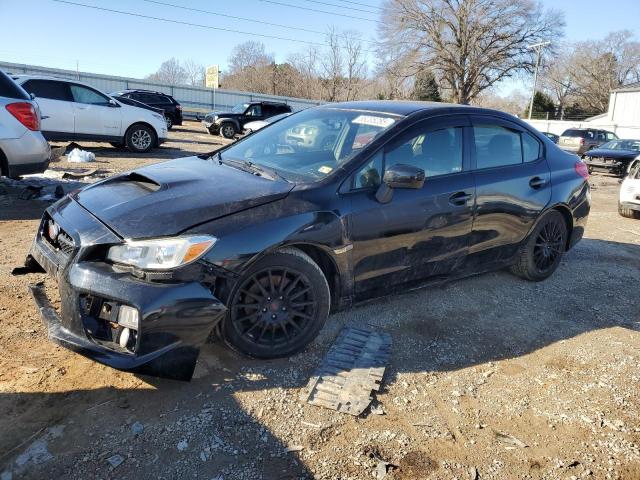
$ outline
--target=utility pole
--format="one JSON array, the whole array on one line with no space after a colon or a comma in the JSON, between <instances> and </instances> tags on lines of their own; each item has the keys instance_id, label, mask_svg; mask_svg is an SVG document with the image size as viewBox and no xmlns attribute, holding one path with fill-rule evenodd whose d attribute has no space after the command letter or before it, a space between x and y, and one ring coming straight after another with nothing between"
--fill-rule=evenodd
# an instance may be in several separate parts
<instances>
[{"instance_id":1,"label":"utility pole","mask_svg":"<svg viewBox=\"0 0 640 480\"><path fill-rule=\"evenodd\" d=\"M534 73L534 78L529 111L528 119L531 119L535 94L536 93L538 70L540 65L541 59L542 48L551 44L550 40L545 42L542 42L528 46L528 49L532 49L536 50L537 54L537 58Z\"/></svg>"}]
</instances>

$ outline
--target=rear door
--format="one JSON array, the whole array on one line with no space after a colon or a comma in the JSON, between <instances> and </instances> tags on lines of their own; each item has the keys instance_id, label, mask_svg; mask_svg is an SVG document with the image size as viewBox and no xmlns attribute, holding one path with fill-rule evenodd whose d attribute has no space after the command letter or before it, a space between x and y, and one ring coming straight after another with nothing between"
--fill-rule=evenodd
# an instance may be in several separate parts
<instances>
[{"instance_id":1,"label":"rear door","mask_svg":"<svg viewBox=\"0 0 640 480\"><path fill-rule=\"evenodd\" d=\"M27 92L35 95L35 100L39 107L41 115L41 129L43 134L47 140L74 140L74 113L71 95L68 84L60 81L44 79L31 79L24 82L22 86Z\"/></svg>"},{"instance_id":2,"label":"rear door","mask_svg":"<svg viewBox=\"0 0 640 480\"><path fill-rule=\"evenodd\" d=\"M73 105L75 116L75 135L77 139L120 139L122 135L121 132L121 108L111 105L109 98L96 90L83 85L75 84L70 84L70 88L73 100Z\"/></svg>"},{"instance_id":3,"label":"rear door","mask_svg":"<svg viewBox=\"0 0 640 480\"><path fill-rule=\"evenodd\" d=\"M473 176L469 169L469 151L464 147L468 121L464 114L422 121L407 129L371 158L352 175L349 195L353 209L349 217L355 290L358 295L367 297L367 292L384 290L395 284L447 274L461 266L466 257L471 233L474 189ZM425 170L426 180L422 189L394 189L392 200L384 205L376 200L375 194L385 169L395 164L408 164ZM369 132L363 131L356 134L354 143Z\"/></svg>"},{"instance_id":4,"label":"rear door","mask_svg":"<svg viewBox=\"0 0 640 480\"><path fill-rule=\"evenodd\" d=\"M472 117L472 152L476 190L476 203L471 241L469 249L469 260L471 264L491 263L509 258L513 255L551 198L550 171L544 155L544 145L533 135L517 124L495 117L478 115Z\"/></svg>"}]
</instances>

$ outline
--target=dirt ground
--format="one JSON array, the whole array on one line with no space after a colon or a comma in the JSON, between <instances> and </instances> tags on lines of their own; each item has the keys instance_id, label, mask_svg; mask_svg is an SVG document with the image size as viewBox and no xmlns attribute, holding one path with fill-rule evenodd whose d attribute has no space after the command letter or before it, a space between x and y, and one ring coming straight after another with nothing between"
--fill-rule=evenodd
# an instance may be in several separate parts
<instances>
[{"instance_id":1,"label":"dirt ground","mask_svg":"<svg viewBox=\"0 0 640 480\"><path fill-rule=\"evenodd\" d=\"M26 288L28 283L45 280L45 275L10 276L11 269L22 263L47 202L21 199L22 184L0 180L0 480L28 478L63 478L344 479L390 479L640 479L640 221L621 218L617 213L618 178L592 176L593 207L585 239L567 255L555 276L543 283L529 283L502 272L481 275L438 288L424 289L374 301L332 316L318 339L308 350L290 359L267 362L248 360L215 343L206 345L191 383L162 380L115 371L51 343ZM381 415L367 412L358 419L300 402L300 392L343 325L374 325L392 334L393 348L382 391L375 398ZM91 166L115 172L154 162L212 150L225 141L207 134L197 123L175 128L167 145L141 158L109 147L91 146L99 162ZM53 167L66 168L64 160Z\"/></svg>"}]
</instances>

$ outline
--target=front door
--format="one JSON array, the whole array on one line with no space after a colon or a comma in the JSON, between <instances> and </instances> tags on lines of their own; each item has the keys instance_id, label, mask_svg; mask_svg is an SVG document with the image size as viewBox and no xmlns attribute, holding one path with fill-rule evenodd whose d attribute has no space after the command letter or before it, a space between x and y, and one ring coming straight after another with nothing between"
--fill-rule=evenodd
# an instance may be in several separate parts
<instances>
[{"instance_id":1,"label":"front door","mask_svg":"<svg viewBox=\"0 0 640 480\"><path fill-rule=\"evenodd\" d=\"M487 116L473 116L472 121L473 142L471 142L475 169L474 173L476 188L476 206L469 260L472 263L490 263L507 259L514 255L536 220L551 198L550 172L545 157L543 144L534 136L518 125L505 120Z\"/></svg>"},{"instance_id":2,"label":"front door","mask_svg":"<svg viewBox=\"0 0 640 480\"><path fill-rule=\"evenodd\" d=\"M472 214L474 194L473 174L469 171L470 158L464 146L469 124L466 116L460 115L422 121L410 127L386 145L352 176L351 193L351 211L349 218L355 294L364 297L376 290L382 292L399 283L448 274L462 265L466 257L472 226ZM384 205L376 200L375 194L385 169L395 164L409 164L423 169L427 176L422 189L394 189L392 200Z\"/></svg>"},{"instance_id":3,"label":"front door","mask_svg":"<svg viewBox=\"0 0 640 480\"><path fill-rule=\"evenodd\" d=\"M245 112L243 116L239 119L242 128L247 123L255 121L262 120L265 118L263 110L263 106L259 104L254 104L249 107Z\"/></svg>"},{"instance_id":4,"label":"front door","mask_svg":"<svg viewBox=\"0 0 640 480\"><path fill-rule=\"evenodd\" d=\"M77 139L112 139L117 140L122 137L121 128L121 111L120 107L111 105L108 97L95 90L85 86L76 84L70 84L70 88L73 99L73 105L75 116L75 131Z\"/></svg>"}]
</instances>

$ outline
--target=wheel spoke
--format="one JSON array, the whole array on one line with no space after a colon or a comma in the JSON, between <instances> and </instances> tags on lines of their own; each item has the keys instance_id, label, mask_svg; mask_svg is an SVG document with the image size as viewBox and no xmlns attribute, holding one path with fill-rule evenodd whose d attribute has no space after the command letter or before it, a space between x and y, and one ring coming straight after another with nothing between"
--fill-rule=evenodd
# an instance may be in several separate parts
<instances>
[{"instance_id":1,"label":"wheel spoke","mask_svg":"<svg viewBox=\"0 0 640 480\"><path fill-rule=\"evenodd\" d=\"M312 316L299 311L294 311L292 314L292 316L297 316L305 319L310 320L313 318Z\"/></svg>"},{"instance_id":2,"label":"wheel spoke","mask_svg":"<svg viewBox=\"0 0 640 480\"><path fill-rule=\"evenodd\" d=\"M240 289L240 293L244 293L245 295L249 296L254 299L258 301L258 302L262 302L263 300L264 299L260 297L249 291L245 289L241 290Z\"/></svg>"},{"instance_id":3,"label":"wheel spoke","mask_svg":"<svg viewBox=\"0 0 640 480\"><path fill-rule=\"evenodd\" d=\"M293 295L289 297L289 300L292 300L310 291L311 290L310 287L308 287L304 289L297 292Z\"/></svg>"},{"instance_id":4,"label":"wheel spoke","mask_svg":"<svg viewBox=\"0 0 640 480\"><path fill-rule=\"evenodd\" d=\"M287 287L283 293L284 296L288 296L290 294L301 279L301 275L299 275L287 285Z\"/></svg>"},{"instance_id":5,"label":"wheel spoke","mask_svg":"<svg viewBox=\"0 0 640 480\"><path fill-rule=\"evenodd\" d=\"M268 270L269 288L270 292L275 292L275 289L273 281L272 270L270 269Z\"/></svg>"},{"instance_id":6,"label":"wheel spoke","mask_svg":"<svg viewBox=\"0 0 640 480\"><path fill-rule=\"evenodd\" d=\"M241 322L241 323L251 319L259 315L258 313L252 313L254 314L247 315L236 319L236 321Z\"/></svg>"},{"instance_id":7,"label":"wheel spoke","mask_svg":"<svg viewBox=\"0 0 640 480\"><path fill-rule=\"evenodd\" d=\"M286 276L288 272L286 269L284 269L281 276L278 288L278 292L281 293L283 292L284 284L286 280Z\"/></svg>"},{"instance_id":8,"label":"wheel spoke","mask_svg":"<svg viewBox=\"0 0 640 480\"><path fill-rule=\"evenodd\" d=\"M243 304L236 304L232 307L237 308L248 308L259 309L260 307L261 306L257 303L253 303L245 304L247 303Z\"/></svg>"},{"instance_id":9,"label":"wheel spoke","mask_svg":"<svg viewBox=\"0 0 640 480\"><path fill-rule=\"evenodd\" d=\"M255 275L251 277L255 284L257 285L261 292L264 297L269 297L269 293L263 286L256 276Z\"/></svg>"}]
</instances>

